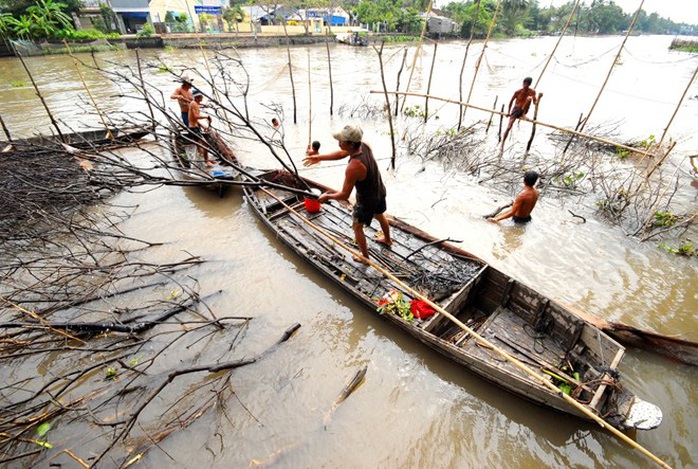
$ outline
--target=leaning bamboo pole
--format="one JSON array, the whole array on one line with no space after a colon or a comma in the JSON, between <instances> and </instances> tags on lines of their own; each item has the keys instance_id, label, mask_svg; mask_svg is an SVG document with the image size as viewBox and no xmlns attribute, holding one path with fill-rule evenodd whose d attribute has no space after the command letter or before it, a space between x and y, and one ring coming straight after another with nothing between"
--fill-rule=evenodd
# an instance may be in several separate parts
<instances>
[{"instance_id":1,"label":"leaning bamboo pole","mask_svg":"<svg viewBox=\"0 0 698 469\"><path fill-rule=\"evenodd\" d=\"M427 96L430 94L431 87L434 70L435 63L437 54L437 49L438 43L434 42L434 48L431 66L428 80L427 91ZM429 97L425 97L425 105L424 122L426 125L428 118L428 98Z\"/></svg>"},{"instance_id":2,"label":"leaning bamboo pole","mask_svg":"<svg viewBox=\"0 0 698 469\"><path fill-rule=\"evenodd\" d=\"M555 46L554 47L546 62L533 87L535 89L537 88L549 64L554 56L561 41L565 34L578 7L580 0L576 0L572 10L562 30L561 31Z\"/></svg>"},{"instance_id":3,"label":"leaning bamboo pole","mask_svg":"<svg viewBox=\"0 0 698 469\"><path fill-rule=\"evenodd\" d=\"M475 10L474 18L471 23L469 39L466 45L460 72L458 85L459 87L459 100L463 102L463 77L467 59L470 46L472 42L474 35L475 26L479 17L480 8L481 4L481 0L477 0ZM463 117L461 112L459 112L459 117L457 129L459 130L461 129L462 121ZM495 104L496 107L496 101Z\"/></svg>"},{"instance_id":4,"label":"leaning bamboo pole","mask_svg":"<svg viewBox=\"0 0 698 469\"><path fill-rule=\"evenodd\" d=\"M410 87L414 71L416 66L416 62L420 54L423 43L423 39L426 31L429 16L433 6L433 0L430 0L427 9L425 13L425 19L420 35L420 39L418 43L417 48L414 55L411 68L406 87L406 91L409 92ZM402 111L405 105L406 99L404 99L400 109Z\"/></svg>"},{"instance_id":5,"label":"leaning bamboo pole","mask_svg":"<svg viewBox=\"0 0 698 469\"><path fill-rule=\"evenodd\" d=\"M384 92L383 92L386 102L385 107L390 129L390 133L392 149L391 162L391 167L395 169L396 158L397 152L396 147L394 126L392 116L390 110L390 101L385 78L384 66L382 58L383 49L385 43L381 42L380 49L376 49L375 44L373 47L377 53L379 61L381 75L381 79Z\"/></svg>"},{"instance_id":6,"label":"leaning bamboo pole","mask_svg":"<svg viewBox=\"0 0 698 469\"><path fill-rule=\"evenodd\" d=\"M47 104L38 87L21 54L16 55L20 60L24 68L30 79L38 97L47 113L50 120L52 124L56 130L62 141L65 139L59 127L57 122L53 116Z\"/></svg>"},{"instance_id":7,"label":"leaning bamboo pole","mask_svg":"<svg viewBox=\"0 0 698 469\"><path fill-rule=\"evenodd\" d=\"M308 75L308 144L307 149L311 149L312 139L312 100L311 77L311 69L310 48L307 51Z\"/></svg>"},{"instance_id":8,"label":"leaning bamboo pole","mask_svg":"<svg viewBox=\"0 0 698 469\"><path fill-rule=\"evenodd\" d=\"M667 133L676 115L686 96L698 73L698 68L697 66L679 101L674 112L671 117L664 130L661 138L658 145L660 149L664 141Z\"/></svg>"},{"instance_id":9,"label":"leaning bamboo pole","mask_svg":"<svg viewBox=\"0 0 698 469\"><path fill-rule=\"evenodd\" d=\"M493 30L496 23L497 16L501 5L503 0L498 0L488 31L487 35L483 44L482 50L477 60L473 77L467 98L466 97L466 102L470 101L479 69L487 47L488 42L491 36ZM462 110L462 115L459 119L459 123L462 121L460 119L465 117L466 108Z\"/></svg>"},{"instance_id":10,"label":"leaning bamboo pole","mask_svg":"<svg viewBox=\"0 0 698 469\"><path fill-rule=\"evenodd\" d=\"M331 57L329 45L328 33L326 29L325 40L326 50L327 54L328 70L329 81L330 95L330 116L333 116L333 112L334 94L332 76Z\"/></svg>"},{"instance_id":11,"label":"leaning bamboo pole","mask_svg":"<svg viewBox=\"0 0 698 469\"><path fill-rule=\"evenodd\" d=\"M669 465L596 414L572 397L563 392L551 381L547 375L541 375L525 364L511 355L500 347L482 336L462 322L442 307L405 283L390 272L370 259L366 259L361 253L352 248L324 229L303 216L270 191L260 187L261 190L278 202L297 218L311 228L329 239L343 249L353 255L366 260L368 264L414 297L424 302L455 324L464 331L472 336L476 341L499 355L528 376L546 387L580 412L620 439L639 451L659 465L665 468L670 468Z\"/></svg>"},{"instance_id":12,"label":"leaning bamboo pole","mask_svg":"<svg viewBox=\"0 0 698 469\"><path fill-rule=\"evenodd\" d=\"M590 139L635 153L641 155L651 157L656 155L653 153L638 150L638 149L578 131L539 121L535 121L527 120L530 122L577 136ZM428 98L458 105L462 107L472 108L490 113L498 114L502 116L506 116L505 112L499 112L482 107L450 99L432 96ZM403 92L395 92L385 91L385 93L396 94L404 94L417 97L424 97L424 94ZM384 93L384 91L373 90L369 92L375 94Z\"/></svg>"},{"instance_id":13,"label":"leaning bamboo pole","mask_svg":"<svg viewBox=\"0 0 698 469\"><path fill-rule=\"evenodd\" d=\"M628 29L620 47L610 67L603 83L591 107L583 121L580 127L580 131L584 130L584 128L595 108L609 80L615 66L618 62L625 45L633 30L641 11L644 0L641 0L640 6L638 8Z\"/></svg>"},{"instance_id":14,"label":"leaning bamboo pole","mask_svg":"<svg viewBox=\"0 0 698 469\"><path fill-rule=\"evenodd\" d=\"M106 122L81 72L78 66L78 62L76 58L73 54L66 40L64 38L63 42L70 56L73 60L73 64L77 73L88 96L100 119L106 130L109 139L114 139L113 133Z\"/></svg>"}]
</instances>

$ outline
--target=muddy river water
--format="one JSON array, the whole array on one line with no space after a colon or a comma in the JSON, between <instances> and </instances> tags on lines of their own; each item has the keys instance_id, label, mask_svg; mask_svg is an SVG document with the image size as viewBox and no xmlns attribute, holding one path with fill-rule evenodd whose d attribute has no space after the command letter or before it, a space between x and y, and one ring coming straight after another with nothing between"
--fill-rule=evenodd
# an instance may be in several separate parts
<instances>
[{"instance_id":1,"label":"muddy river water","mask_svg":"<svg viewBox=\"0 0 698 469\"><path fill-rule=\"evenodd\" d=\"M268 233L236 191L223 198L197 188L161 187L156 190L118 195L116 203L138 207L120 229L131 236L165 243L148 254L154 262L166 262L186 251L209 260L194 272L204 293L222 289L209 305L222 314L255 317L235 356L254 355L267 348L293 322L303 325L296 337L266 359L234 373L235 398L164 441L143 459L144 467L246 467L279 452L274 467L292 468L453 467L648 467L652 464L641 454L595 426L530 404L463 370L405 336L310 269ZM494 226L481 216L509 200L515 192L441 165L401 154L395 170L384 170L390 213L433 234L462 241L461 246L545 294L608 319L698 340L698 260L669 255L651 241L642 243L596 216L593 201L542 195L532 222L523 228L506 221ZM259 119L272 119L271 105L283 106L285 144L299 165L309 136L322 142L321 151L337 148L330 130L360 119L365 138L386 169L391 149L387 122L348 112L384 98L368 94L383 87L374 49L332 46L333 115L331 111L326 48L321 45L291 49L298 109L296 125L285 48L238 50L250 78L249 102ZM622 141L661 136L698 64L697 55L668 51L671 37L631 37L591 118L592 123L612 125ZM664 410L664 421L658 429L637 435L637 441L674 467L695 467L698 462L698 409L698 371L640 350L629 349L620 370L626 385ZM538 119L569 128L591 107L623 38L565 38L536 88L544 93ZM492 42L481 62L470 103L489 108L508 101L525 76L538 77L557 38ZM69 57L28 58L26 62L55 115L76 129L99 124ZM18 59L1 59L0 113L14 137L27 136L50 125ZM694 82L667 133L677 144L666 165L684 179L676 199L688 211L695 208L698 189L691 185L687 156L697 153L698 87ZM464 43L452 42L438 45L430 94L456 100ZM139 102L99 74L85 69L83 73L94 98L106 113L127 109L142 110ZM143 62L158 60L179 72L183 66L205 68L201 51L140 51ZM323 418L346 381L363 365L368 365L366 382L323 424ZM232 143L242 163L271 168L277 163L256 144L242 140ZM301 169L302 174L336 188L342 183L342 162ZM426 93L434 46L424 46L410 90ZM396 44L383 50L388 86L393 89L404 47ZM171 76L146 68L145 79L168 97L176 85ZM440 115L434 126L450 127L455 123L453 106L430 100L429 110ZM530 123L515 127L503 159L522 149L529 135ZM96 54L101 65L108 69L111 62L136 64L133 51ZM481 43L471 47L464 87L467 95ZM533 154L549 151L548 128L539 128ZM483 112L468 109L465 122L488 118ZM586 224L571 216L569 210L586 217ZM425 105L423 100L413 99L407 106ZM497 151L495 131L489 151ZM408 65L416 47L409 46Z\"/></svg>"}]
</instances>

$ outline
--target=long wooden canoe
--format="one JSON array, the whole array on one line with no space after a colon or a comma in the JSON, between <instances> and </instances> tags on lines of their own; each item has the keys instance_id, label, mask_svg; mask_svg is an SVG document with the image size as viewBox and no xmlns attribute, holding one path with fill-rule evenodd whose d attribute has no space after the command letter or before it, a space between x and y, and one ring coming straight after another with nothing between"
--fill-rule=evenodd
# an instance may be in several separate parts
<instances>
[{"instance_id":1,"label":"long wooden canoe","mask_svg":"<svg viewBox=\"0 0 698 469\"><path fill-rule=\"evenodd\" d=\"M101 150L121 147L133 144L151 132L151 129L140 126L118 129L116 128L110 129L111 137L105 129L93 130L71 133L64 133L62 141L58 135L32 137L24 139L15 140L11 142L5 141L0 141L0 151L5 152L11 151L15 149L19 150L23 150L45 146L49 147L63 143L79 149L86 149Z\"/></svg>"},{"instance_id":2,"label":"long wooden canoe","mask_svg":"<svg viewBox=\"0 0 698 469\"><path fill-rule=\"evenodd\" d=\"M285 171L270 171L260 177L264 181L274 183L276 187L244 186L246 200L265 225L286 245L308 263L393 325L465 368L515 394L547 407L587 419L587 410L617 429L653 429L661 423L662 413L658 407L637 397L620 382L618 368L625 352L622 345L568 309L491 266L475 256L397 219L390 218L393 246L388 248L370 240L377 234L374 228L366 228L372 262L392 274L388 277L373 267L354 261L347 247L353 242L351 207L343 203L324 204L319 212L308 213L302 196L296 190L306 188L296 177ZM432 301L494 347L490 347L439 312L428 317L415 291ZM539 375L534 377L501 356L494 348L501 349ZM305 178L306 185L323 190L327 188ZM573 405L560 395L565 392L581 405ZM544 385L540 380L550 380L556 387Z\"/></svg>"},{"instance_id":3,"label":"long wooden canoe","mask_svg":"<svg viewBox=\"0 0 698 469\"><path fill-rule=\"evenodd\" d=\"M190 135L171 132L170 137L170 151L174 160L178 166L184 179L209 190L217 192L222 197L230 186L229 182L239 180L242 174L232 165L237 161L227 145L222 140L215 130L211 129L203 135L205 140L199 144L206 146L211 160L216 163L212 166L207 166L202 158L197 154L197 144Z\"/></svg>"}]
</instances>

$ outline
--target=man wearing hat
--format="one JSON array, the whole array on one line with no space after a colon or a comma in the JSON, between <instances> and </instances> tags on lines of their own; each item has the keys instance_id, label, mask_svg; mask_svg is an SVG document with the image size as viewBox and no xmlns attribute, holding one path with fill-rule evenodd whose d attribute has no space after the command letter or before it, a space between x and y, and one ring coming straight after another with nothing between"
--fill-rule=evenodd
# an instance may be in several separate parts
<instances>
[{"instance_id":1,"label":"man wearing hat","mask_svg":"<svg viewBox=\"0 0 698 469\"><path fill-rule=\"evenodd\" d=\"M363 133L359 125L347 125L338 132L333 133L333 137L338 140L341 151L333 153L331 157L325 159L338 159L349 155L349 160L345 173L345 179L341 191L329 191L321 195L318 200L321 204L329 200L347 200L356 187L356 203L354 207L352 227L354 231L356 242L364 258L354 255L354 260L364 263L368 262L369 254L363 226L368 226L374 217L379 221L383 235L376 240L388 246L392 245L389 224L385 216L386 206L386 189L383 183L380 172L370 147L361 141ZM324 159L319 155L314 157L316 162Z\"/></svg>"},{"instance_id":2,"label":"man wearing hat","mask_svg":"<svg viewBox=\"0 0 698 469\"><path fill-rule=\"evenodd\" d=\"M203 99L203 94L197 88L192 91L193 101L189 103L188 117L189 129L198 141L203 141L203 133L200 121L203 120L208 120L208 125L210 126L212 120L210 116L205 116L201 115L200 107ZM208 152L205 145L197 144L199 154L204 158L207 166L211 166L215 163L209 160L208 156Z\"/></svg>"},{"instance_id":3,"label":"man wearing hat","mask_svg":"<svg viewBox=\"0 0 698 469\"><path fill-rule=\"evenodd\" d=\"M193 101L192 86L192 79L185 75L180 80L181 84L174 92L171 96L171 99L177 99L180 107L182 120L186 127L189 127L188 113L189 111L189 104Z\"/></svg>"}]
</instances>

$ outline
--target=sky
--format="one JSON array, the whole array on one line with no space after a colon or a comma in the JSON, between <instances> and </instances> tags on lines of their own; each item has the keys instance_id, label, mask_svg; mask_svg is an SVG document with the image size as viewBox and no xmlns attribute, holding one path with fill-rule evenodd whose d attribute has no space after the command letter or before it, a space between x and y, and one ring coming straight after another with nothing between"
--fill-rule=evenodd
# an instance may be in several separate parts
<instances>
[{"instance_id":1,"label":"sky","mask_svg":"<svg viewBox=\"0 0 698 469\"><path fill-rule=\"evenodd\" d=\"M655 12L662 17L670 19L676 23L698 24L698 0L645 0L642 7L648 14ZM633 14L640 7L641 0L614 0L614 3L622 8L627 14ZM544 7L552 5L557 7L568 2L570 0L538 0L539 6ZM590 0L582 0L582 3L590 4Z\"/></svg>"}]
</instances>

